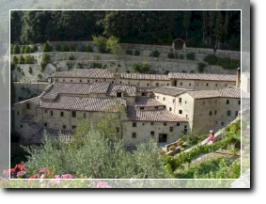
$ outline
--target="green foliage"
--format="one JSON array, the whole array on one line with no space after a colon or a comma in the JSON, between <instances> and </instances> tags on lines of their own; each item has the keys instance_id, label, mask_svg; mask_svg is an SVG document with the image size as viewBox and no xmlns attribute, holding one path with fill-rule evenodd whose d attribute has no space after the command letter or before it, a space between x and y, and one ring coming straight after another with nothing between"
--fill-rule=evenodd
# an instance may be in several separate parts
<instances>
[{"instance_id":1,"label":"green foliage","mask_svg":"<svg viewBox=\"0 0 266 204\"><path fill-rule=\"evenodd\" d=\"M28 160L25 164L27 171L27 175L32 175L37 174L40 168L47 168L55 174L63 174L68 173L73 174L75 178L81 178L85 176L91 178L167 178L168 176L164 169L162 162L160 160L159 149L156 143L152 141L138 146L136 151L132 152L126 151L122 142L118 141L111 141L107 138L103 136L97 131L92 130L86 124L82 124L75 133L75 139L65 144L63 135L60 135L58 139L53 139L46 134L46 138L43 146L37 147L25 148L28 153L29 153Z\"/></svg>"},{"instance_id":2,"label":"green foliage","mask_svg":"<svg viewBox=\"0 0 266 204\"><path fill-rule=\"evenodd\" d=\"M51 49L50 45L46 42L43 46L43 52L50 52L51 50Z\"/></svg>"},{"instance_id":3,"label":"green foliage","mask_svg":"<svg viewBox=\"0 0 266 204\"><path fill-rule=\"evenodd\" d=\"M14 55L12 58L12 63L17 64L18 64L18 60L19 61L17 57Z\"/></svg>"},{"instance_id":4,"label":"green foliage","mask_svg":"<svg viewBox=\"0 0 266 204\"><path fill-rule=\"evenodd\" d=\"M50 55L45 53L44 55L43 53L42 61L44 62L48 62L50 59Z\"/></svg>"},{"instance_id":5,"label":"green foliage","mask_svg":"<svg viewBox=\"0 0 266 204\"><path fill-rule=\"evenodd\" d=\"M97 47L99 52L101 53L105 53L107 51L106 49L107 39L105 37L101 36L97 37L98 36L92 36L93 40L93 42Z\"/></svg>"},{"instance_id":6,"label":"green foliage","mask_svg":"<svg viewBox=\"0 0 266 204\"><path fill-rule=\"evenodd\" d=\"M42 79L42 75L40 74L38 74L38 79L41 80Z\"/></svg>"},{"instance_id":7,"label":"green foliage","mask_svg":"<svg viewBox=\"0 0 266 204\"><path fill-rule=\"evenodd\" d=\"M94 62L90 64L90 68L102 68L103 67L101 63Z\"/></svg>"},{"instance_id":8,"label":"green foliage","mask_svg":"<svg viewBox=\"0 0 266 204\"><path fill-rule=\"evenodd\" d=\"M12 53L15 54L19 54L20 53L20 49L18 45L16 43L13 48L13 49Z\"/></svg>"},{"instance_id":9,"label":"green foliage","mask_svg":"<svg viewBox=\"0 0 266 204\"><path fill-rule=\"evenodd\" d=\"M238 69L236 68L240 67L240 61L236 59L232 59L228 57L217 57L216 55L210 54L212 55L207 55L204 59L204 61L211 65L217 65L223 67L225 69Z\"/></svg>"},{"instance_id":10,"label":"green foliage","mask_svg":"<svg viewBox=\"0 0 266 204\"><path fill-rule=\"evenodd\" d=\"M160 52L157 50L153 50L150 54L151 57L159 57L160 56Z\"/></svg>"},{"instance_id":11,"label":"green foliage","mask_svg":"<svg viewBox=\"0 0 266 204\"><path fill-rule=\"evenodd\" d=\"M62 46L61 44L61 50L62 52L66 52L70 51L70 50L67 44L63 44Z\"/></svg>"},{"instance_id":12,"label":"green foliage","mask_svg":"<svg viewBox=\"0 0 266 204\"><path fill-rule=\"evenodd\" d=\"M72 55L70 55L68 59L69 60L75 60L75 57Z\"/></svg>"},{"instance_id":13,"label":"green foliage","mask_svg":"<svg viewBox=\"0 0 266 204\"><path fill-rule=\"evenodd\" d=\"M86 47L86 52L93 52L93 50L92 46L88 45Z\"/></svg>"},{"instance_id":14,"label":"green foliage","mask_svg":"<svg viewBox=\"0 0 266 204\"><path fill-rule=\"evenodd\" d=\"M187 59L190 60L195 60L196 59L195 54L196 53L190 52L192 53L188 53L186 56Z\"/></svg>"},{"instance_id":15,"label":"green foliage","mask_svg":"<svg viewBox=\"0 0 266 204\"><path fill-rule=\"evenodd\" d=\"M33 45L32 49L31 47L32 52L37 52L38 50L38 49L37 45Z\"/></svg>"},{"instance_id":16,"label":"green foliage","mask_svg":"<svg viewBox=\"0 0 266 204\"><path fill-rule=\"evenodd\" d=\"M200 62L199 64L198 62L198 71L199 73L203 73L205 68L207 65L204 63Z\"/></svg>"},{"instance_id":17,"label":"green foliage","mask_svg":"<svg viewBox=\"0 0 266 204\"><path fill-rule=\"evenodd\" d=\"M33 64L33 58L29 55L28 54L25 58L25 64Z\"/></svg>"},{"instance_id":18,"label":"green foliage","mask_svg":"<svg viewBox=\"0 0 266 204\"><path fill-rule=\"evenodd\" d=\"M147 62L144 62L140 63L134 63L133 62L132 67L136 72L143 73L151 73L152 71L149 64Z\"/></svg>"},{"instance_id":19,"label":"green foliage","mask_svg":"<svg viewBox=\"0 0 266 204\"><path fill-rule=\"evenodd\" d=\"M106 50L111 53L114 54L119 54L121 50L121 47L119 43L119 39L113 36L112 36L108 38L106 42Z\"/></svg>"},{"instance_id":20,"label":"green foliage","mask_svg":"<svg viewBox=\"0 0 266 204\"><path fill-rule=\"evenodd\" d=\"M25 58L21 55L20 55L18 60L18 64L24 64L25 62Z\"/></svg>"}]
</instances>

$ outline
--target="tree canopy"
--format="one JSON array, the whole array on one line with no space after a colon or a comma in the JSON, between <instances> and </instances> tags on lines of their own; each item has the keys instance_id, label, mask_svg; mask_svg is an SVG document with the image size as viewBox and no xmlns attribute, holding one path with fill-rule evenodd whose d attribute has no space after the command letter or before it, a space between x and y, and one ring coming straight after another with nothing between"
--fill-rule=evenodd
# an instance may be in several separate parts
<instances>
[{"instance_id":1,"label":"tree canopy","mask_svg":"<svg viewBox=\"0 0 266 204\"><path fill-rule=\"evenodd\" d=\"M240 11L12 11L11 16L11 42L21 44L44 43L47 41L69 41L92 40L92 36L104 36L108 38L112 36L119 38L122 43L159 44L166 45L170 45L174 38L182 38L186 40L188 46L197 47L203 47L240 50Z\"/></svg>"}]
</instances>

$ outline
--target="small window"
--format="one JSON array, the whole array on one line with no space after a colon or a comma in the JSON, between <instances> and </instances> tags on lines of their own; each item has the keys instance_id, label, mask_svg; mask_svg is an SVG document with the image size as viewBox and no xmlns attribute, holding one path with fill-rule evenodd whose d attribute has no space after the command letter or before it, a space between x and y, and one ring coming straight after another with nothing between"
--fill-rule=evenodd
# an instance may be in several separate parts
<instances>
[{"instance_id":1,"label":"small window","mask_svg":"<svg viewBox=\"0 0 266 204\"><path fill-rule=\"evenodd\" d=\"M236 118L237 117L239 112L237 110L235 113Z\"/></svg>"},{"instance_id":2,"label":"small window","mask_svg":"<svg viewBox=\"0 0 266 204\"><path fill-rule=\"evenodd\" d=\"M173 108L169 107L169 111L172 111L172 109Z\"/></svg>"},{"instance_id":3,"label":"small window","mask_svg":"<svg viewBox=\"0 0 266 204\"><path fill-rule=\"evenodd\" d=\"M230 101L228 100L226 100L226 104L229 105Z\"/></svg>"},{"instance_id":4,"label":"small window","mask_svg":"<svg viewBox=\"0 0 266 204\"><path fill-rule=\"evenodd\" d=\"M65 79L63 79L63 82L65 82Z\"/></svg>"},{"instance_id":5,"label":"small window","mask_svg":"<svg viewBox=\"0 0 266 204\"><path fill-rule=\"evenodd\" d=\"M45 125L43 126L48 127L48 124L46 123L43 124Z\"/></svg>"},{"instance_id":6,"label":"small window","mask_svg":"<svg viewBox=\"0 0 266 204\"><path fill-rule=\"evenodd\" d=\"M239 99L238 104L239 105L241 105L241 101Z\"/></svg>"},{"instance_id":7,"label":"small window","mask_svg":"<svg viewBox=\"0 0 266 204\"><path fill-rule=\"evenodd\" d=\"M23 125L20 125L21 128L23 128Z\"/></svg>"},{"instance_id":8,"label":"small window","mask_svg":"<svg viewBox=\"0 0 266 204\"><path fill-rule=\"evenodd\" d=\"M114 82L115 81L110 82L113 84Z\"/></svg>"},{"instance_id":9,"label":"small window","mask_svg":"<svg viewBox=\"0 0 266 204\"><path fill-rule=\"evenodd\" d=\"M179 103L182 103L182 98L179 98Z\"/></svg>"},{"instance_id":10,"label":"small window","mask_svg":"<svg viewBox=\"0 0 266 204\"><path fill-rule=\"evenodd\" d=\"M20 115L20 113L21 112L17 111L17 115Z\"/></svg>"},{"instance_id":11,"label":"small window","mask_svg":"<svg viewBox=\"0 0 266 204\"><path fill-rule=\"evenodd\" d=\"M27 102L26 107L29 111L31 108L31 107L29 103L28 104Z\"/></svg>"},{"instance_id":12,"label":"small window","mask_svg":"<svg viewBox=\"0 0 266 204\"><path fill-rule=\"evenodd\" d=\"M76 128L76 126L72 126L72 130L75 130Z\"/></svg>"},{"instance_id":13,"label":"small window","mask_svg":"<svg viewBox=\"0 0 266 204\"><path fill-rule=\"evenodd\" d=\"M180 126L180 123L175 124L178 126Z\"/></svg>"},{"instance_id":14,"label":"small window","mask_svg":"<svg viewBox=\"0 0 266 204\"><path fill-rule=\"evenodd\" d=\"M167 83L167 86L169 86L169 83Z\"/></svg>"},{"instance_id":15,"label":"small window","mask_svg":"<svg viewBox=\"0 0 266 204\"><path fill-rule=\"evenodd\" d=\"M73 82L73 80L70 80L70 82Z\"/></svg>"},{"instance_id":16,"label":"small window","mask_svg":"<svg viewBox=\"0 0 266 204\"><path fill-rule=\"evenodd\" d=\"M152 131L150 133L153 137L155 133L156 132Z\"/></svg>"},{"instance_id":17,"label":"small window","mask_svg":"<svg viewBox=\"0 0 266 204\"><path fill-rule=\"evenodd\" d=\"M75 119L76 115L76 111L72 111L72 117L74 117Z\"/></svg>"},{"instance_id":18,"label":"small window","mask_svg":"<svg viewBox=\"0 0 266 204\"><path fill-rule=\"evenodd\" d=\"M140 110L144 110L144 107L140 107Z\"/></svg>"},{"instance_id":19,"label":"small window","mask_svg":"<svg viewBox=\"0 0 266 204\"><path fill-rule=\"evenodd\" d=\"M221 122L221 126L224 126L224 122Z\"/></svg>"},{"instance_id":20,"label":"small window","mask_svg":"<svg viewBox=\"0 0 266 204\"><path fill-rule=\"evenodd\" d=\"M206 85L207 86L209 86L208 82Z\"/></svg>"},{"instance_id":21,"label":"small window","mask_svg":"<svg viewBox=\"0 0 266 204\"><path fill-rule=\"evenodd\" d=\"M156 83L157 88L159 85L159 83Z\"/></svg>"},{"instance_id":22,"label":"small window","mask_svg":"<svg viewBox=\"0 0 266 204\"><path fill-rule=\"evenodd\" d=\"M166 126L167 126L167 123L165 121L163 125Z\"/></svg>"},{"instance_id":23,"label":"small window","mask_svg":"<svg viewBox=\"0 0 266 204\"><path fill-rule=\"evenodd\" d=\"M229 109L227 112L227 116L231 116L231 111Z\"/></svg>"},{"instance_id":24,"label":"small window","mask_svg":"<svg viewBox=\"0 0 266 204\"><path fill-rule=\"evenodd\" d=\"M172 132L173 132L173 127L169 127L169 131Z\"/></svg>"},{"instance_id":25,"label":"small window","mask_svg":"<svg viewBox=\"0 0 266 204\"><path fill-rule=\"evenodd\" d=\"M202 104L205 105L205 104L204 100Z\"/></svg>"},{"instance_id":26,"label":"small window","mask_svg":"<svg viewBox=\"0 0 266 204\"><path fill-rule=\"evenodd\" d=\"M116 132L119 133L120 129L119 127L116 127Z\"/></svg>"},{"instance_id":27,"label":"small window","mask_svg":"<svg viewBox=\"0 0 266 204\"><path fill-rule=\"evenodd\" d=\"M217 110L215 110L214 114L217 115Z\"/></svg>"},{"instance_id":28,"label":"small window","mask_svg":"<svg viewBox=\"0 0 266 204\"><path fill-rule=\"evenodd\" d=\"M137 127L137 125L134 121L132 124L132 127Z\"/></svg>"},{"instance_id":29,"label":"small window","mask_svg":"<svg viewBox=\"0 0 266 204\"><path fill-rule=\"evenodd\" d=\"M90 81L91 80L87 80L88 84Z\"/></svg>"},{"instance_id":30,"label":"small window","mask_svg":"<svg viewBox=\"0 0 266 204\"><path fill-rule=\"evenodd\" d=\"M83 113L83 117L85 120L86 116L86 113Z\"/></svg>"},{"instance_id":31,"label":"small window","mask_svg":"<svg viewBox=\"0 0 266 204\"><path fill-rule=\"evenodd\" d=\"M136 139L137 135L134 131L132 134L132 138L135 139Z\"/></svg>"},{"instance_id":32,"label":"small window","mask_svg":"<svg viewBox=\"0 0 266 204\"><path fill-rule=\"evenodd\" d=\"M48 113L47 109L46 111L45 109L45 113Z\"/></svg>"},{"instance_id":33,"label":"small window","mask_svg":"<svg viewBox=\"0 0 266 204\"><path fill-rule=\"evenodd\" d=\"M158 110L158 106L156 106L155 109Z\"/></svg>"},{"instance_id":34,"label":"small window","mask_svg":"<svg viewBox=\"0 0 266 204\"><path fill-rule=\"evenodd\" d=\"M50 111L50 116L53 116L53 111Z\"/></svg>"},{"instance_id":35,"label":"small window","mask_svg":"<svg viewBox=\"0 0 266 204\"><path fill-rule=\"evenodd\" d=\"M189 86L191 86L191 83L189 83Z\"/></svg>"},{"instance_id":36,"label":"small window","mask_svg":"<svg viewBox=\"0 0 266 204\"><path fill-rule=\"evenodd\" d=\"M209 114L209 116L212 116L212 111L210 111Z\"/></svg>"},{"instance_id":37,"label":"small window","mask_svg":"<svg viewBox=\"0 0 266 204\"><path fill-rule=\"evenodd\" d=\"M153 126L154 124L154 122L151 122L150 125Z\"/></svg>"},{"instance_id":38,"label":"small window","mask_svg":"<svg viewBox=\"0 0 266 204\"><path fill-rule=\"evenodd\" d=\"M64 112L62 112L60 113L61 117L64 117Z\"/></svg>"},{"instance_id":39,"label":"small window","mask_svg":"<svg viewBox=\"0 0 266 204\"><path fill-rule=\"evenodd\" d=\"M180 86L184 85L182 84L184 83L180 82Z\"/></svg>"},{"instance_id":40,"label":"small window","mask_svg":"<svg viewBox=\"0 0 266 204\"><path fill-rule=\"evenodd\" d=\"M95 80L95 82L98 82L98 80Z\"/></svg>"},{"instance_id":41,"label":"small window","mask_svg":"<svg viewBox=\"0 0 266 204\"><path fill-rule=\"evenodd\" d=\"M179 110L179 114L182 114L184 112L181 110Z\"/></svg>"},{"instance_id":42,"label":"small window","mask_svg":"<svg viewBox=\"0 0 266 204\"><path fill-rule=\"evenodd\" d=\"M63 125L63 129L65 130L66 129L66 125Z\"/></svg>"},{"instance_id":43,"label":"small window","mask_svg":"<svg viewBox=\"0 0 266 204\"><path fill-rule=\"evenodd\" d=\"M82 82L82 80L79 81Z\"/></svg>"},{"instance_id":44,"label":"small window","mask_svg":"<svg viewBox=\"0 0 266 204\"><path fill-rule=\"evenodd\" d=\"M173 104L175 101L175 99L173 99Z\"/></svg>"},{"instance_id":45,"label":"small window","mask_svg":"<svg viewBox=\"0 0 266 204\"><path fill-rule=\"evenodd\" d=\"M165 97L163 97L163 101L165 101Z\"/></svg>"},{"instance_id":46,"label":"small window","mask_svg":"<svg viewBox=\"0 0 266 204\"><path fill-rule=\"evenodd\" d=\"M217 87L218 85L216 82L215 86Z\"/></svg>"},{"instance_id":47,"label":"small window","mask_svg":"<svg viewBox=\"0 0 266 204\"><path fill-rule=\"evenodd\" d=\"M118 98L121 98L122 96L122 92L117 92L116 94Z\"/></svg>"},{"instance_id":48,"label":"small window","mask_svg":"<svg viewBox=\"0 0 266 204\"><path fill-rule=\"evenodd\" d=\"M147 86L149 86L149 83L147 83Z\"/></svg>"}]
</instances>

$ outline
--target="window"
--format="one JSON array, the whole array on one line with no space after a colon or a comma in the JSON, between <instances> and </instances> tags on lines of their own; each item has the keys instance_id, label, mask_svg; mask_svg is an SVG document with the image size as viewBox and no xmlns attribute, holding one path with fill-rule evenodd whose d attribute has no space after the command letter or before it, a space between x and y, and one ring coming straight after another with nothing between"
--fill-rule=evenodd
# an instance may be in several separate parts
<instances>
[{"instance_id":1,"label":"window","mask_svg":"<svg viewBox=\"0 0 266 204\"><path fill-rule=\"evenodd\" d=\"M188 120L188 115L186 113L186 117Z\"/></svg>"},{"instance_id":2,"label":"window","mask_svg":"<svg viewBox=\"0 0 266 204\"><path fill-rule=\"evenodd\" d=\"M116 132L119 133L120 129L119 127L116 127Z\"/></svg>"},{"instance_id":3,"label":"window","mask_svg":"<svg viewBox=\"0 0 266 204\"><path fill-rule=\"evenodd\" d=\"M209 114L209 116L212 116L212 111L210 111Z\"/></svg>"},{"instance_id":4,"label":"window","mask_svg":"<svg viewBox=\"0 0 266 204\"><path fill-rule=\"evenodd\" d=\"M63 129L65 130L66 129L66 125L63 125Z\"/></svg>"},{"instance_id":5,"label":"window","mask_svg":"<svg viewBox=\"0 0 266 204\"><path fill-rule=\"evenodd\" d=\"M115 81L112 81L112 85L114 82Z\"/></svg>"},{"instance_id":6,"label":"window","mask_svg":"<svg viewBox=\"0 0 266 204\"><path fill-rule=\"evenodd\" d=\"M145 93L143 91L141 95L144 96L145 96Z\"/></svg>"},{"instance_id":7,"label":"window","mask_svg":"<svg viewBox=\"0 0 266 204\"><path fill-rule=\"evenodd\" d=\"M137 127L137 125L134 121L132 124L132 127Z\"/></svg>"},{"instance_id":8,"label":"window","mask_svg":"<svg viewBox=\"0 0 266 204\"><path fill-rule=\"evenodd\" d=\"M140 110L144 110L144 107L140 107Z\"/></svg>"},{"instance_id":9,"label":"window","mask_svg":"<svg viewBox=\"0 0 266 204\"><path fill-rule=\"evenodd\" d=\"M76 111L72 111L72 117L74 117L75 119L76 115Z\"/></svg>"},{"instance_id":10,"label":"window","mask_svg":"<svg viewBox=\"0 0 266 204\"><path fill-rule=\"evenodd\" d=\"M172 132L173 132L173 127L169 127L169 131Z\"/></svg>"},{"instance_id":11,"label":"window","mask_svg":"<svg viewBox=\"0 0 266 204\"><path fill-rule=\"evenodd\" d=\"M178 126L180 126L180 123L175 124Z\"/></svg>"},{"instance_id":12,"label":"window","mask_svg":"<svg viewBox=\"0 0 266 204\"><path fill-rule=\"evenodd\" d=\"M236 118L238 115L238 111L236 111L235 114Z\"/></svg>"},{"instance_id":13,"label":"window","mask_svg":"<svg viewBox=\"0 0 266 204\"><path fill-rule=\"evenodd\" d=\"M64 117L64 112L62 112L60 113L61 117Z\"/></svg>"},{"instance_id":14,"label":"window","mask_svg":"<svg viewBox=\"0 0 266 204\"><path fill-rule=\"evenodd\" d=\"M167 134L159 134L159 142L167 142Z\"/></svg>"},{"instance_id":15,"label":"window","mask_svg":"<svg viewBox=\"0 0 266 204\"><path fill-rule=\"evenodd\" d=\"M63 79L63 82L65 82L65 79Z\"/></svg>"},{"instance_id":16,"label":"window","mask_svg":"<svg viewBox=\"0 0 266 204\"><path fill-rule=\"evenodd\" d=\"M188 133L187 132L187 125L185 125L184 128L184 134Z\"/></svg>"},{"instance_id":17,"label":"window","mask_svg":"<svg viewBox=\"0 0 266 204\"><path fill-rule=\"evenodd\" d=\"M217 110L215 110L214 114L217 115Z\"/></svg>"},{"instance_id":18,"label":"window","mask_svg":"<svg viewBox=\"0 0 266 204\"><path fill-rule=\"evenodd\" d=\"M205 105L205 102L203 100L203 105Z\"/></svg>"},{"instance_id":19,"label":"window","mask_svg":"<svg viewBox=\"0 0 266 204\"><path fill-rule=\"evenodd\" d=\"M48 124L46 123L43 124L45 125L43 126L48 127Z\"/></svg>"},{"instance_id":20,"label":"window","mask_svg":"<svg viewBox=\"0 0 266 204\"><path fill-rule=\"evenodd\" d=\"M165 101L165 97L163 97L163 101Z\"/></svg>"},{"instance_id":21,"label":"window","mask_svg":"<svg viewBox=\"0 0 266 204\"><path fill-rule=\"evenodd\" d=\"M76 128L76 126L72 126L72 130L75 130Z\"/></svg>"},{"instance_id":22,"label":"window","mask_svg":"<svg viewBox=\"0 0 266 204\"><path fill-rule=\"evenodd\" d=\"M143 127L145 124L146 123L142 123Z\"/></svg>"},{"instance_id":23,"label":"window","mask_svg":"<svg viewBox=\"0 0 266 204\"><path fill-rule=\"evenodd\" d=\"M172 109L173 108L169 107L169 111L172 111Z\"/></svg>"},{"instance_id":24,"label":"window","mask_svg":"<svg viewBox=\"0 0 266 204\"><path fill-rule=\"evenodd\" d=\"M154 124L154 122L151 122L150 125L153 126Z\"/></svg>"},{"instance_id":25,"label":"window","mask_svg":"<svg viewBox=\"0 0 266 204\"><path fill-rule=\"evenodd\" d=\"M167 83L167 86L169 86L169 83Z\"/></svg>"},{"instance_id":26,"label":"window","mask_svg":"<svg viewBox=\"0 0 266 204\"><path fill-rule=\"evenodd\" d=\"M159 83L156 83L157 88L159 85Z\"/></svg>"},{"instance_id":27,"label":"window","mask_svg":"<svg viewBox=\"0 0 266 204\"><path fill-rule=\"evenodd\" d=\"M179 114L182 114L183 113L182 110L179 110Z\"/></svg>"},{"instance_id":28,"label":"window","mask_svg":"<svg viewBox=\"0 0 266 204\"><path fill-rule=\"evenodd\" d=\"M85 120L86 116L86 113L83 113L83 117Z\"/></svg>"},{"instance_id":29,"label":"window","mask_svg":"<svg viewBox=\"0 0 266 204\"><path fill-rule=\"evenodd\" d=\"M88 84L90 81L91 80L87 80Z\"/></svg>"},{"instance_id":30,"label":"window","mask_svg":"<svg viewBox=\"0 0 266 204\"><path fill-rule=\"evenodd\" d=\"M189 86L191 86L191 83L189 83Z\"/></svg>"},{"instance_id":31,"label":"window","mask_svg":"<svg viewBox=\"0 0 266 204\"><path fill-rule=\"evenodd\" d=\"M187 101L185 101L185 104L187 104Z\"/></svg>"},{"instance_id":32,"label":"window","mask_svg":"<svg viewBox=\"0 0 266 204\"><path fill-rule=\"evenodd\" d=\"M177 80L174 81L174 86L177 86Z\"/></svg>"},{"instance_id":33,"label":"window","mask_svg":"<svg viewBox=\"0 0 266 204\"><path fill-rule=\"evenodd\" d=\"M98 82L98 80L95 80L95 82Z\"/></svg>"},{"instance_id":34,"label":"window","mask_svg":"<svg viewBox=\"0 0 266 204\"><path fill-rule=\"evenodd\" d=\"M136 139L137 135L134 131L132 134L132 138L135 139Z\"/></svg>"},{"instance_id":35,"label":"window","mask_svg":"<svg viewBox=\"0 0 266 204\"><path fill-rule=\"evenodd\" d=\"M158 106L156 106L155 109L158 110Z\"/></svg>"},{"instance_id":36,"label":"window","mask_svg":"<svg viewBox=\"0 0 266 204\"><path fill-rule=\"evenodd\" d=\"M217 87L218 85L216 82L215 86Z\"/></svg>"},{"instance_id":37,"label":"window","mask_svg":"<svg viewBox=\"0 0 266 204\"><path fill-rule=\"evenodd\" d=\"M239 105L241 105L241 101L239 99L238 104Z\"/></svg>"},{"instance_id":38,"label":"window","mask_svg":"<svg viewBox=\"0 0 266 204\"><path fill-rule=\"evenodd\" d=\"M45 113L48 113L47 109L46 111L45 109Z\"/></svg>"},{"instance_id":39,"label":"window","mask_svg":"<svg viewBox=\"0 0 266 204\"><path fill-rule=\"evenodd\" d=\"M224 126L224 122L221 122L221 126Z\"/></svg>"},{"instance_id":40,"label":"window","mask_svg":"<svg viewBox=\"0 0 266 204\"><path fill-rule=\"evenodd\" d=\"M207 86L209 86L208 82L206 85Z\"/></svg>"},{"instance_id":41,"label":"window","mask_svg":"<svg viewBox=\"0 0 266 204\"><path fill-rule=\"evenodd\" d=\"M182 103L182 98L179 98L179 103Z\"/></svg>"},{"instance_id":42,"label":"window","mask_svg":"<svg viewBox=\"0 0 266 204\"><path fill-rule=\"evenodd\" d=\"M28 104L27 102L26 107L29 111L31 108L31 107L29 103Z\"/></svg>"},{"instance_id":43,"label":"window","mask_svg":"<svg viewBox=\"0 0 266 204\"><path fill-rule=\"evenodd\" d=\"M20 125L21 128L23 128L23 125Z\"/></svg>"},{"instance_id":44,"label":"window","mask_svg":"<svg viewBox=\"0 0 266 204\"><path fill-rule=\"evenodd\" d=\"M58 82L60 80L56 79L55 81Z\"/></svg>"},{"instance_id":45,"label":"window","mask_svg":"<svg viewBox=\"0 0 266 204\"><path fill-rule=\"evenodd\" d=\"M229 105L230 101L228 100L226 100L226 104Z\"/></svg>"},{"instance_id":46,"label":"window","mask_svg":"<svg viewBox=\"0 0 266 204\"><path fill-rule=\"evenodd\" d=\"M173 104L175 101L175 99L173 99Z\"/></svg>"},{"instance_id":47,"label":"window","mask_svg":"<svg viewBox=\"0 0 266 204\"><path fill-rule=\"evenodd\" d=\"M82 82L82 80L79 81Z\"/></svg>"},{"instance_id":48,"label":"window","mask_svg":"<svg viewBox=\"0 0 266 204\"><path fill-rule=\"evenodd\" d=\"M231 111L229 109L227 112L227 116L231 116Z\"/></svg>"},{"instance_id":49,"label":"window","mask_svg":"<svg viewBox=\"0 0 266 204\"><path fill-rule=\"evenodd\" d=\"M153 137L155 133L156 132L152 131L150 133Z\"/></svg>"},{"instance_id":50,"label":"window","mask_svg":"<svg viewBox=\"0 0 266 204\"><path fill-rule=\"evenodd\" d=\"M116 94L118 98L121 98L122 96L122 92L117 92Z\"/></svg>"},{"instance_id":51,"label":"window","mask_svg":"<svg viewBox=\"0 0 266 204\"><path fill-rule=\"evenodd\" d=\"M20 113L21 112L17 111L17 115L20 115Z\"/></svg>"},{"instance_id":52,"label":"window","mask_svg":"<svg viewBox=\"0 0 266 204\"><path fill-rule=\"evenodd\" d=\"M53 111L50 111L50 116L53 116Z\"/></svg>"},{"instance_id":53,"label":"window","mask_svg":"<svg viewBox=\"0 0 266 204\"><path fill-rule=\"evenodd\" d=\"M73 82L73 80L70 80L70 82Z\"/></svg>"},{"instance_id":54,"label":"window","mask_svg":"<svg viewBox=\"0 0 266 204\"><path fill-rule=\"evenodd\" d=\"M167 126L167 123L165 121L163 125L166 126Z\"/></svg>"},{"instance_id":55,"label":"window","mask_svg":"<svg viewBox=\"0 0 266 204\"><path fill-rule=\"evenodd\" d=\"M184 85L182 84L184 83L180 82L180 86Z\"/></svg>"}]
</instances>

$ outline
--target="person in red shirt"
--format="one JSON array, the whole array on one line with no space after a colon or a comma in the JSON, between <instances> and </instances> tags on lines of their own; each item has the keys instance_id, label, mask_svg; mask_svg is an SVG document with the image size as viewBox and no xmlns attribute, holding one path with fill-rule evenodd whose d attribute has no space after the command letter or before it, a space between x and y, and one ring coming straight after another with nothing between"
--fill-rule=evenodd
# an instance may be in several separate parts
<instances>
[{"instance_id":1,"label":"person in red shirt","mask_svg":"<svg viewBox=\"0 0 266 204\"><path fill-rule=\"evenodd\" d=\"M214 134L212 130L210 130L207 142L207 144L212 144L214 141Z\"/></svg>"}]
</instances>

